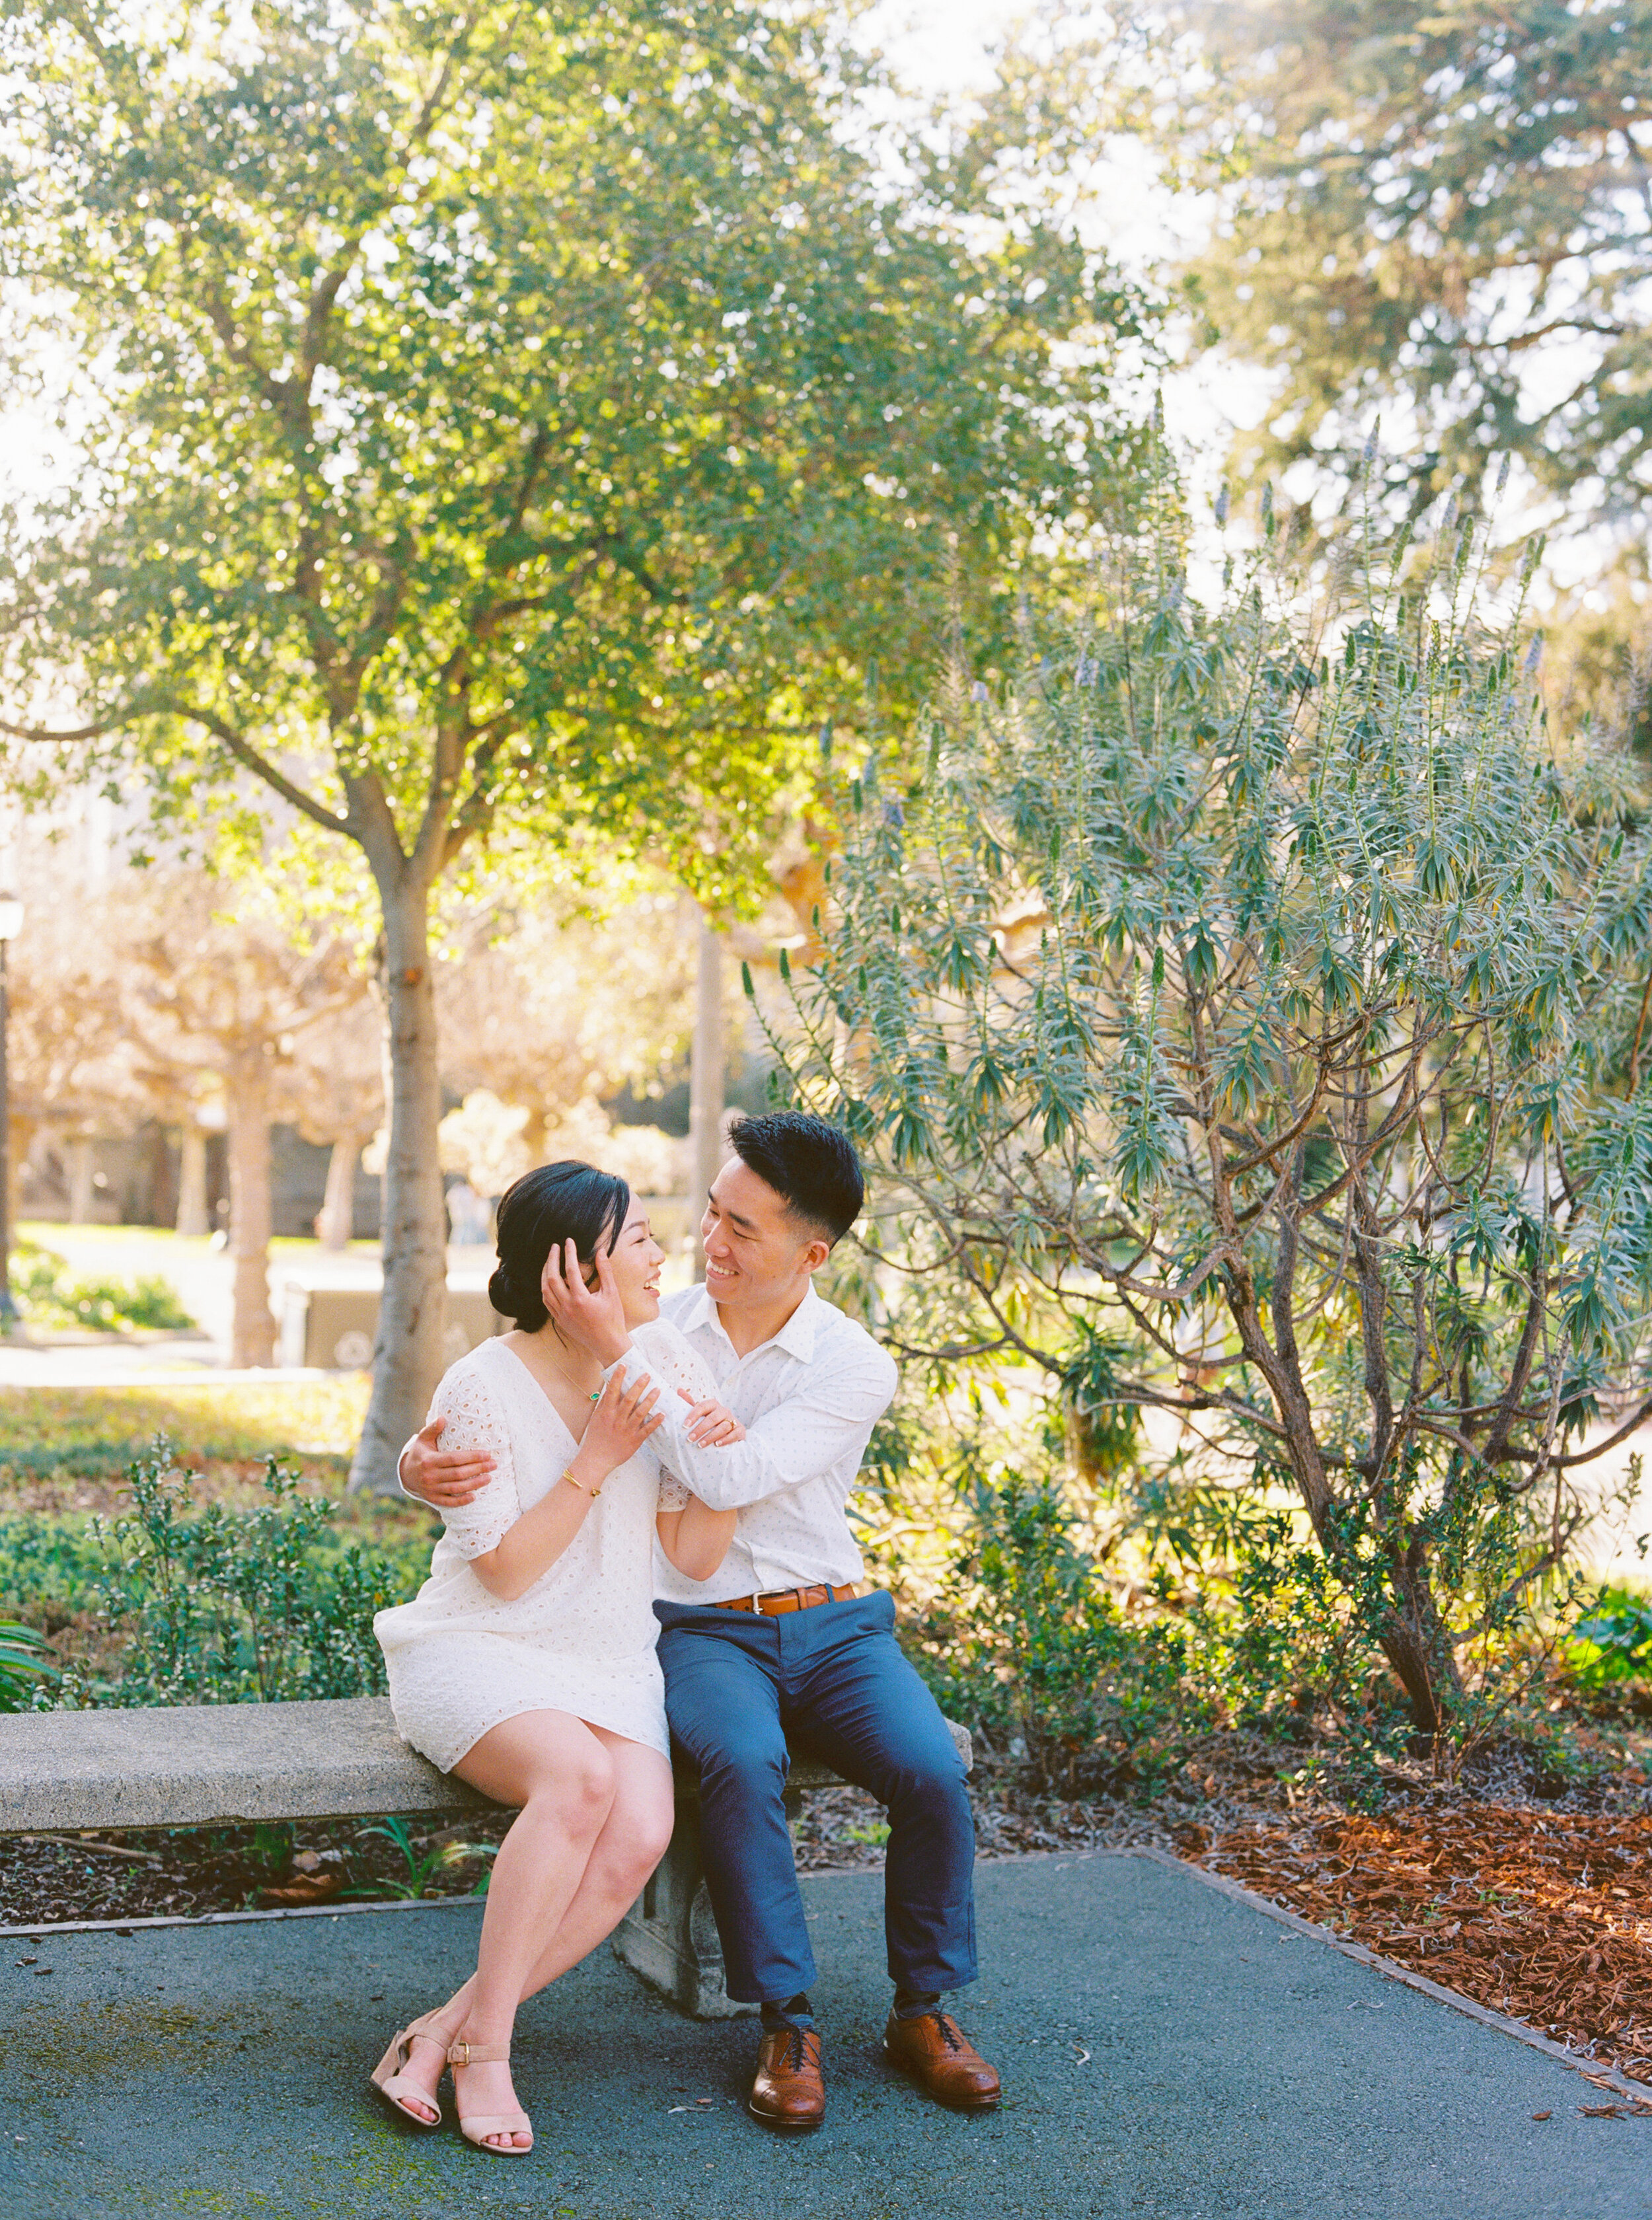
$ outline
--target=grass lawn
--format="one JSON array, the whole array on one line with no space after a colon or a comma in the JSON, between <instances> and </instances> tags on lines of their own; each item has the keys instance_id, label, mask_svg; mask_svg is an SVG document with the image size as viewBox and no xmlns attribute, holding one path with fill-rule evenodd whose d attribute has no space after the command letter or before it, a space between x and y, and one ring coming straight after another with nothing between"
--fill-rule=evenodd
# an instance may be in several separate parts
<instances>
[{"instance_id":1,"label":"grass lawn","mask_svg":"<svg viewBox=\"0 0 1652 2220\"><path fill-rule=\"evenodd\" d=\"M65 1484L97 1482L118 1475L158 1431L171 1437L184 1462L203 1469L214 1479L214 1467L252 1465L271 1451L290 1458L332 1487L341 1486L366 1407L370 1383L365 1374L340 1374L338 1377L286 1383L222 1383L209 1380L82 1388L0 1388L0 1503L19 1508L18 1485L40 1481ZM101 1500L77 1507L103 1508Z\"/></svg>"},{"instance_id":2,"label":"grass lawn","mask_svg":"<svg viewBox=\"0 0 1652 2220\"><path fill-rule=\"evenodd\" d=\"M311 1555L322 1570L353 1543L390 1564L395 1596L411 1595L426 1574L437 1523L433 1515L401 1498L343 1497L349 1459L365 1412L369 1382L363 1374L253 1384L195 1379L101 1388L0 1388L0 1618L16 1616L50 1636L54 1662L114 1676L129 1630L111 1621L100 1584L119 1557L97 1539L94 1518L116 1518L133 1508L126 1468L160 1433L171 1437L178 1465L198 1475L192 1490L196 1512L215 1500L242 1512L265 1504L264 1459L271 1453L298 1469L309 1487L337 1505L327 1537Z\"/></svg>"},{"instance_id":3,"label":"grass lawn","mask_svg":"<svg viewBox=\"0 0 1652 2220\"><path fill-rule=\"evenodd\" d=\"M163 1244L181 1250L204 1255L212 1253L212 1236L181 1236L164 1226L88 1222L73 1225L60 1222L25 1220L16 1227L16 1238L60 1251L83 1245L140 1248ZM321 1252L320 1242L312 1236L274 1236L269 1244L273 1253ZM353 1239L348 1245L349 1255L377 1258L382 1249L378 1238Z\"/></svg>"}]
</instances>

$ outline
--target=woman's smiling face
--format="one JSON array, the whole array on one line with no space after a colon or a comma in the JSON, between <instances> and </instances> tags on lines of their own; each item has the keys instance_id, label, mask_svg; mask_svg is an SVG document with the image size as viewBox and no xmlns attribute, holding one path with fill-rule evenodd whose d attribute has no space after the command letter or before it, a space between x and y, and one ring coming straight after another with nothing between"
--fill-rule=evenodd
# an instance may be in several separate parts
<instances>
[{"instance_id":1,"label":"woman's smiling face","mask_svg":"<svg viewBox=\"0 0 1652 2220\"><path fill-rule=\"evenodd\" d=\"M651 1235L647 1217L639 1200L633 1197L608 1262L622 1300L626 1325L632 1326L651 1321L659 1315L659 1277L665 1253ZM594 1283L594 1274L588 1273L587 1279Z\"/></svg>"}]
</instances>

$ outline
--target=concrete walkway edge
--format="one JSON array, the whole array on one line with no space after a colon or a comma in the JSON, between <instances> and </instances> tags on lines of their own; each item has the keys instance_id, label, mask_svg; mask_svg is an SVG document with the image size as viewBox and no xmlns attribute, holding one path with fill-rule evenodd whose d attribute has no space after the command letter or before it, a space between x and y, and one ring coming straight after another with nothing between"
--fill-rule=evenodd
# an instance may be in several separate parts
<instances>
[{"instance_id":1,"label":"concrete walkway edge","mask_svg":"<svg viewBox=\"0 0 1652 2220\"><path fill-rule=\"evenodd\" d=\"M1196 1878L1204 1884L1259 1911L1308 1938L1320 1942L1348 1957L1489 2028L1515 2038L1589 2080L1592 2086L1605 2086L1636 2102L1652 2102L1652 2090L1627 2080L1611 2067L1558 2043L1525 2023L1481 2005L1317 1924L1219 1873L1209 1871L1154 1847L1101 1854L1141 1856Z\"/></svg>"},{"instance_id":2,"label":"concrete walkway edge","mask_svg":"<svg viewBox=\"0 0 1652 2220\"><path fill-rule=\"evenodd\" d=\"M1491 2009L1350 1940L1238 1883L1154 1846L1117 1849L1103 1847L1071 1853L1036 1851L980 1861L983 1866L1041 1863L1067 1856L1146 1859L1257 1911L1279 1924L1492 2030L1518 2041L1585 2078L1592 2086L1606 2088L1634 2102L1652 2102L1652 2092L1610 2067L1555 2042L1525 2023ZM249 1924L476 1905L475 1896L358 1903L325 1903L312 1906L83 1922L0 1926L0 1940L56 1935ZM843 1875L828 1871L810 1874L811 1880L830 1880Z\"/></svg>"}]
</instances>

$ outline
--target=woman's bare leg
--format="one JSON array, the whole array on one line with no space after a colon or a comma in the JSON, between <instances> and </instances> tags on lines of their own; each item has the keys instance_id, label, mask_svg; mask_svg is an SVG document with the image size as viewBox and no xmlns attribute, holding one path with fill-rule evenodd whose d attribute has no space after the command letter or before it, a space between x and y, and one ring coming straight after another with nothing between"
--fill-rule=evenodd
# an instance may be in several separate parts
<instances>
[{"instance_id":1,"label":"woman's bare leg","mask_svg":"<svg viewBox=\"0 0 1652 2220\"><path fill-rule=\"evenodd\" d=\"M674 1819L674 1790L670 1761L651 1749L593 1727L609 1755L614 1771L614 1793L609 1815L593 1848L578 1889L555 1934L535 1963L522 1993L526 1999L578 1963L612 1932L633 1903L669 1846Z\"/></svg>"},{"instance_id":2,"label":"woman's bare leg","mask_svg":"<svg viewBox=\"0 0 1652 2220\"><path fill-rule=\"evenodd\" d=\"M489 1730L454 1768L457 1775L498 1802L519 1806L518 1816L498 1850L490 1875L476 1975L452 2040L508 2047L518 2004L546 1943L564 1923L609 1814L614 1791L614 1770L608 1751L590 1728L568 1713L546 1710L517 1716ZM464 2111L469 2115L518 2110L508 2064L490 2061L464 2068ZM525 2148L532 2136L517 2133L489 2139Z\"/></svg>"},{"instance_id":3,"label":"woman's bare leg","mask_svg":"<svg viewBox=\"0 0 1652 2220\"><path fill-rule=\"evenodd\" d=\"M658 1752L593 1726L589 1730L606 1747L614 1767L614 1791L610 1810L559 1926L529 1973L521 1994L523 2001L579 1962L613 1930L637 1897L669 1844L674 1817L674 1793L670 1764ZM457 2039L469 2011L477 1976L473 1974L443 2007L434 2024L451 2040ZM425 2047L413 2052L407 2077L428 2084L433 2100L442 2071L434 2052Z\"/></svg>"}]
</instances>

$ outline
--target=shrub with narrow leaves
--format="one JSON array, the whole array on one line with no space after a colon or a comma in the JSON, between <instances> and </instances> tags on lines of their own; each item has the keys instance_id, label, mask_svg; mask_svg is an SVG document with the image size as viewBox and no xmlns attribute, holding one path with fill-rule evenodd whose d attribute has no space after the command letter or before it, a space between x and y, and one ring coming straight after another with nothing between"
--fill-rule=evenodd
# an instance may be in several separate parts
<instances>
[{"instance_id":1,"label":"shrub with narrow leaves","mask_svg":"<svg viewBox=\"0 0 1652 2220\"><path fill-rule=\"evenodd\" d=\"M1294 1495L1341 1605L1399 1677L1414 1726L1447 1766L1511 1701L1510 1661L1587 1512L1576 1482L1593 1456L1652 1405L1652 855L1626 761L1599 745L1554 745L1518 655L1518 596L1497 626L1477 606L1474 549L1447 535L1428 568L1395 551L1312 612L1271 548L1229 571L1218 606L1194 599L1173 530L1117 546L1090 609L994 699L957 667L910 741L877 743L844 776L819 967L794 979L797 1022L776 1036L798 1096L844 1119L871 1159L883 1275L904 1275L901 1331L911 1349L1031 1363L1111 1437L1107 1456L1194 1513L1225 1489ZM1173 1455L1130 1431L1152 1409L1177 1420Z\"/></svg>"}]
</instances>

